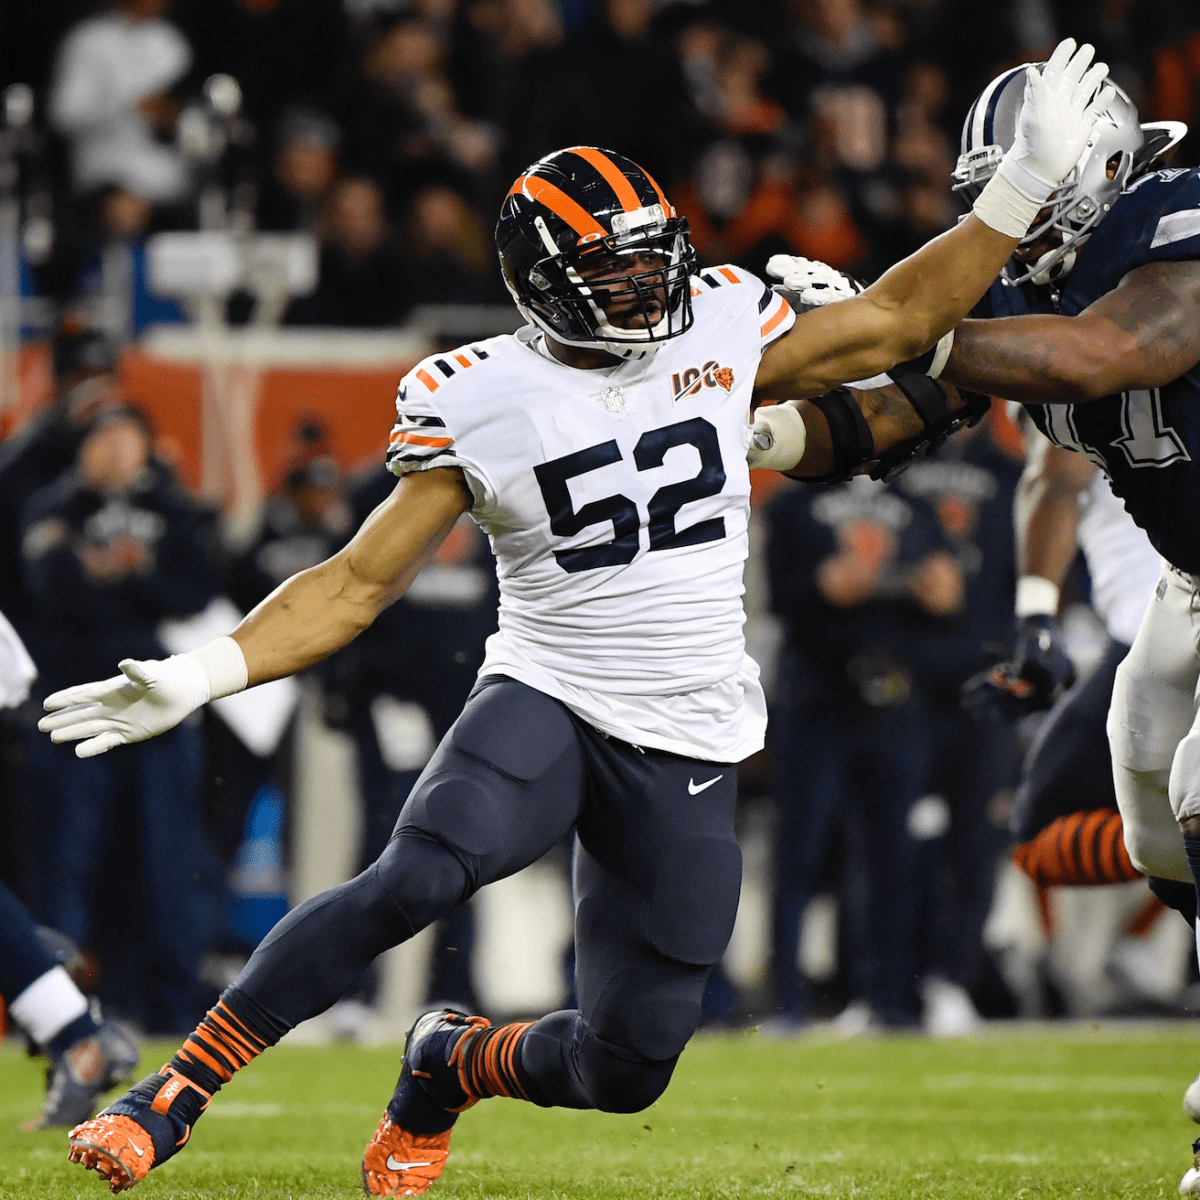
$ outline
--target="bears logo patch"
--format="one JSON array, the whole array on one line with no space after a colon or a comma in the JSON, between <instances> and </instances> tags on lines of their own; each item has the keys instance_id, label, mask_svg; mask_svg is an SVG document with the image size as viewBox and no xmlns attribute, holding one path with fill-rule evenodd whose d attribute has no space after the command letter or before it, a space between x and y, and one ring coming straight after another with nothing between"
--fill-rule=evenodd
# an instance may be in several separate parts
<instances>
[{"instance_id":1,"label":"bears logo patch","mask_svg":"<svg viewBox=\"0 0 1200 1200\"><path fill-rule=\"evenodd\" d=\"M721 366L714 360L710 360L700 368L693 367L681 372L672 373L672 385L673 397L676 402L687 397L695 396L704 388L721 388L727 392L731 392L734 381L734 371L730 368Z\"/></svg>"}]
</instances>

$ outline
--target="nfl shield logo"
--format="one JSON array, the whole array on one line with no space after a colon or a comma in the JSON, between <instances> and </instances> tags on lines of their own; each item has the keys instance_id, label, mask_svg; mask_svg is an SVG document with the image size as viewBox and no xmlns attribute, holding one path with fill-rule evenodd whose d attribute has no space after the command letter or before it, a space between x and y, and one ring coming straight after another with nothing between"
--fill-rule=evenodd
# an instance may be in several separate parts
<instances>
[{"instance_id":1,"label":"nfl shield logo","mask_svg":"<svg viewBox=\"0 0 1200 1200\"><path fill-rule=\"evenodd\" d=\"M601 392L601 399L607 411L614 413L623 411L625 404L622 387L617 386L610 386Z\"/></svg>"}]
</instances>

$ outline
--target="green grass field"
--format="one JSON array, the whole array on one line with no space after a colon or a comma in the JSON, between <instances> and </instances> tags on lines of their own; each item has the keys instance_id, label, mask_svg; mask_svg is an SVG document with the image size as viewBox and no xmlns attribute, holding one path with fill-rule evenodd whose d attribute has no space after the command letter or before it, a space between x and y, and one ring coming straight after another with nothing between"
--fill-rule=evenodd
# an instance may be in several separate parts
<instances>
[{"instance_id":1,"label":"green grass field","mask_svg":"<svg viewBox=\"0 0 1200 1200\"><path fill-rule=\"evenodd\" d=\"M1086 1026L995 1030L968 1042L938 1042L906 1037L840 1042L805 1038L778 1042L756 1033L699 1037L685 1053L667 1094L646 1113L617 1116L533 1108L515 1101L492 1100L467 1113L455 1134L454 1154L433 1195L450 1200L490 1197L597 1200L637 1197L807 1196L973 1200L1175 1196L1195 1129L1182 1113L1179 1100L1200 1059L1200 1038L1193 1027ZM360 1155L394 1083L399 1051L340 1047L274 1049L225 1089L200 1124L189 1147L137 1187L138 1197L272 1200L356 1196ZM63 1133L22 1134L19 1126L40 1104L40 1067L10 1044L0 1050L0 1196L61 1200L108 1195L98 1177L66 1162ZM146 1046L144 1064L151 1070L173 1049L161 1044Z\"/></svg>"}]
</instances>

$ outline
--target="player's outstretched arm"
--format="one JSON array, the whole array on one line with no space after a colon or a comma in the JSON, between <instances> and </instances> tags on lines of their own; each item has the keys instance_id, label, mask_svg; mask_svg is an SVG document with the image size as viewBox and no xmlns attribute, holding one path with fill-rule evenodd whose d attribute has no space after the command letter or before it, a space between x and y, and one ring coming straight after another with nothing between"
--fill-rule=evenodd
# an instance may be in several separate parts
<instances>
[{"instance_id":1,"label":"player's outstretched arm","mask_svg":"<svg viewBox=\"0 0 1200 1200\"><path fill-rule=\"evenodd\" d=\"M761 396L794 400L819 395L846 381L867 378L924 352L967 315L997 275L1049 196L1075 166L1111 90L1102 86L1108 68L1101 63L1089 68L1093 49L1086 45L1076 52L1074 40L1062 41L1042 71L1030 67L1016 141L964 221L894 267L858 297L804 314L763 356L756 382Z\"/></svg>"},{"instance_id":2,"label":"player's outstretched arm","mask_svg":"<svg viewBox=\"0 0 1200 1200\"><path fill-rule=\"evenodd\" d=\"M1200 362L1200 261L1155 262L1134 269L1112 290L1076 316L1032 316L963 321L955 331L954 345L941 377L963 386L1024 403L1080 403L1136 388L1160 387L1174 380Z\"/></svg>"},{"instance_id":3,"label":"player's outstretched arm","mask_svg":"<svg viewBox=\"0 0 1200 1200\"><path fill-rule=\"evenodd\" d=\"M218 639L200 650L162 660L120 662L121 676L66 689L48 696L39 728L56 742L79 741L75 754L84 758L167 731L208 700L303 670L345 646L406 589L473 501L460 470L440 468L406 476L366 521L348 545L325 562L291 577L249 614L230 637Z\"/></svg>"}]
</instances>

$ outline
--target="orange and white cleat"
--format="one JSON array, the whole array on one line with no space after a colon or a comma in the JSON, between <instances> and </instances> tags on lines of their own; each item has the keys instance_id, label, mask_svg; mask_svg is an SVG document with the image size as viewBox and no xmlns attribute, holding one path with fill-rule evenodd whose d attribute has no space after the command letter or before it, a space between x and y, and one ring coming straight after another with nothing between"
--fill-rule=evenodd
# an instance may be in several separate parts
<instances>
[{"instance_id":1,"label":"orange and white cleat","mask_svg":"<svg viewBox=\"0 0 1200 1200\"><path fill-rule=\"evenodd\" d=\"M155 1162L155 1147L150 1134L131 1117L120 1115L102 1115L79 1124L71 1130L69 1159L99 1173L105 1179L114 1194L127 1190L146 1177Z\"/></svg>"},{"instance_id":2,"label":"orange and white cleat","mask_svg":"<svg viewBox=\"0 0 1200 1200\"><path fill-rule=\"evenodd\" d=\"M376 1197L418 1196L424 1193L439 1179L449 1155L450 1128L441 1133L417 1134L404 1130L385 1112L365 1152L362 1165L362 1182L365 1195Z\"/></svg>"}]
</instances>

